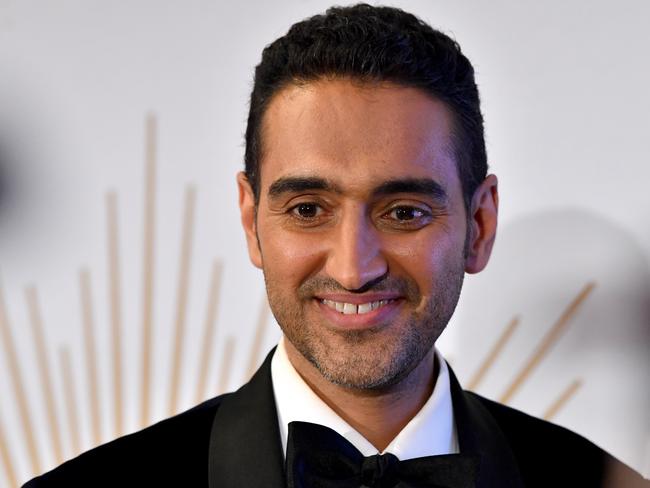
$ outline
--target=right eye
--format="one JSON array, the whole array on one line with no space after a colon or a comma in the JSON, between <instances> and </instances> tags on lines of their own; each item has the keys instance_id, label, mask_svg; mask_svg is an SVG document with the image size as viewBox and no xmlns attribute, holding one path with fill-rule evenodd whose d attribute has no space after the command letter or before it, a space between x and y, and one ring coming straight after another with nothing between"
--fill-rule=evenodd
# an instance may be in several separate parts
<instances>
[{"instance_id":1,"label":"right eye","mask_svg":"<svg viewBox=\"0 0 650 488\"><path fill-rule=\"evenodd\" d=\"M322 211L321 207L315 203L305 202L307 203L301 203L293 207L290 211L293 215L301 219L313 219L319 216Z\"/></svg>"}]
</instances>

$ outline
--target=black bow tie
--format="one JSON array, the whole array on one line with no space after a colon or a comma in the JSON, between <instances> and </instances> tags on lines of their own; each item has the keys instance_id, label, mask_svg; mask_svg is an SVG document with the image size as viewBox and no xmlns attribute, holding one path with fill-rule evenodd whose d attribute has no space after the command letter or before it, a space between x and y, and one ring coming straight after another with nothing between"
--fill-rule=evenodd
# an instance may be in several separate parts
<instances>
[{"instance_id":1,"label":"black bow tie","mask_svg":"<svg viewBox=\"0 0 650 488\"><path fill-rule=\"evenodd\" d=\"M290 422L287 449L287 487L292 488L399 488L465 488L474 487L478 463L476 457L460 454L455 454L425 457L402 461L390 453L365 457L348 441L330 428L306 422Z\"/></svg>"}]
</instances>

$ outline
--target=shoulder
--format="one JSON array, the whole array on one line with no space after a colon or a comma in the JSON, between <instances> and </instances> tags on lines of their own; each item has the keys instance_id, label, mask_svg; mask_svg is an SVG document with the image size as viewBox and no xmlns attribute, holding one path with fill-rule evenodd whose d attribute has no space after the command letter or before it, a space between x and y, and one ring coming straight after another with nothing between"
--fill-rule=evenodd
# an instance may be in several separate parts
<instances>
[{"instance_id":1,"label":"shoulder","mask_svg":"<svg viewBox=\"0 0 650 488\"><path fill-rule=\"evenodd\" d=\"M603 452L600 448L583 437L567 429L547 421L537 418L515 409L493 401L471 392L465 392L468 396L481 403L489 412L499 425L513 447L525 451L529 449L536 450L556 443L558 449L565 446L594 454Z\"/></svg>"},{"instance_id":2,"label":"shoulder","mask_svg":"<svg viewBox=\"0 0 650 488\"><path fill-rule=\"evenodd\" d=\"M207 485L207 473L209 440L213 418L226 394L209 400L189 410L139 431L119 438L88 451L45 474L35 478L26 484L24 488L34 488L50 486L138 486L162 483L182 486Z\"/></svg>"},{"instance_id":3,"label":"shoulder","mask_svg":"<svg viewBox=\"0 0 650 488\"><path fill-rule=\"evenodd\" d=\"M480 403L495 420L506 439L516 460L526 486L582 486L589 487L612 486L647 486L640 476L630 468L584 437L563 427L534 417L517 410L487 399L471 392L464 392L468 401ZM627 480L630 484L616 484L612 482L613 478Z\"/></svg>"}]
</instances>

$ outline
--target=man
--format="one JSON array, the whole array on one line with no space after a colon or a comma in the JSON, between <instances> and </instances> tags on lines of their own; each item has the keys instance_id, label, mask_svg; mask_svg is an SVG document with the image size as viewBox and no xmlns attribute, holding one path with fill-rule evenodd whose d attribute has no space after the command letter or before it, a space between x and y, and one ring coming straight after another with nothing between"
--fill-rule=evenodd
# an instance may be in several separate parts
<instances>
[{"instance_id":1,"label":"man","mask_svg":"<svg viewBox=\"0 0 650 488\"><path fill-rule=\"evenodd\" d=\"M236 393L220 396L180 415L100 447L31 482L27 486L118 486L163 485L229 487L443 486L447 487L594 486L635 486L644 483L639 476L578 435L463 391L434 345L454 312L465 273L479 272L487 265L496 233L498 198L496 177L487 173L483 123L472 66L452 40L399 9L361 5L334 9L294 25L287 34L267 47L256 71L246 135L245 172L238 175L239 203L251 261L263 270L270 306L285 336L251 381Z\"/></svg>"}]
</instances>

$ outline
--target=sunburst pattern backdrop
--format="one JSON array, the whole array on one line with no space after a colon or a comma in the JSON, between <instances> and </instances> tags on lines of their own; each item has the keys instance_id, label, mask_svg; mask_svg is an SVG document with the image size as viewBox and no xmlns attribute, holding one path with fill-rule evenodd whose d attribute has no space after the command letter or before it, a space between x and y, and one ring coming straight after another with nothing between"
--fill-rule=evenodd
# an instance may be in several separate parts
<instances>
[{"instance_id":1,"label":"sunburst pattern backdrop","mask_svg":"<svg viewBox=\"0 0 650 488\"><path fill-rule=\"evenodd\" d=\"M126 6L100 0L26 3L0 1L0 484L13 487L84 450L150 424L245 382L280 335L269 311L260 274L248 262L237 210L234 175L242 166L242 137L253 68L265 44L284 32L292 22L326 8L327 2L289 0L277 3L173 2L135 1ZM492 262L484 273L467 278L459 307L439 345L466 387L578 431L647 475L650 471L650 200L646 188L649 152L647 146L650 70L641 62L650 42L643 20L650 12L642 1L596 4L586 1L525 6L501 0L481 7L471 2L410 2L403 6L455 36L475 64L483 98L491 168L501 178L501 225Z\"/></svg>"}]
</instances>

